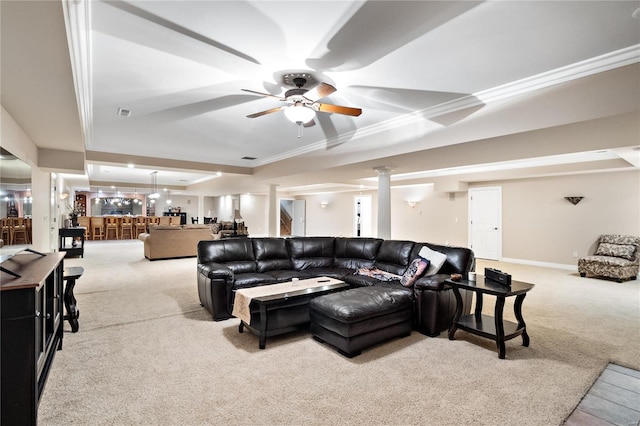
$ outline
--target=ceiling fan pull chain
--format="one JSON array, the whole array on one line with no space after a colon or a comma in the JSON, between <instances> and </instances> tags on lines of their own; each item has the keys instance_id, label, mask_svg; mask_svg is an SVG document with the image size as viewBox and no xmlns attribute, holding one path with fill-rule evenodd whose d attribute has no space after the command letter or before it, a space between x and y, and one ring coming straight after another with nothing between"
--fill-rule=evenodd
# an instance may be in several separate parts
<instances>
[{"instance_id":1,"label":"ceiling fan pull chain","mask_svg":"<svg viewBox=\"0 0 640 426\"><path fill-rule=\"evenodd\" d=\"M295 124L298 124L298 138L301 138L303 135L303 125L302 121L299 121Z\"/></svg>"}]
</instances>

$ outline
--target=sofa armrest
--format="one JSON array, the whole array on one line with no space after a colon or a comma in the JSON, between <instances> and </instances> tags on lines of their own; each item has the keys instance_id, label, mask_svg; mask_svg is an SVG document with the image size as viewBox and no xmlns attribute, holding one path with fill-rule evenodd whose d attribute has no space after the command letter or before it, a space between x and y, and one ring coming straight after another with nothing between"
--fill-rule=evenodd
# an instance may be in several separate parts
<instances>
[{"instance_id":1,"label":"sofa armrest","mask_svg":"<svg viewBox=\"0 0 640 426\"><path fill-rule=\"evenodd\" d=\"M227 319L231 317L230 302L232 295L231 288L233 284L234 275L232 270L223 264L212 262L197 265L197 277L198 291L201 304L209 311L213 319L218 321Z\"/></svg>"},{"instance_id":2,"label":"sofa armrest","mask_svg":"<svg viewBox=\"0 0 640 426\"><path fill-rule=\"evenodd\" d=\"M198 264L198 273L203 275L211 279L223 279L233 281L234 277L233 271L227 266L223 264L214 262L210 262L208 263Z\"/></svg>"},{"instance_id":3,"label":"sofa armrest","mask_svg":"<svg viewBox=\"0 0 640 426\"><path fill-rule=\"evenodd\" d=\"M138 238L139 240L144 242L145 241L149 238L150 238L150 234L148 233L140 233L138 236Z\"/></svg>"},{"instance_id":4,"label":"sofa armrest","mask_svg":"<svg viewBox=\"0 0 640 426\"><path fill-rule=\"evenodd\" d=\"M444 288L444 281L449 278L450 278L450 274L433 274L435 275L424 276L420 278L415 282L414 286L416 290L428 290L439 291Z\"/></svg>"}]
</instances>

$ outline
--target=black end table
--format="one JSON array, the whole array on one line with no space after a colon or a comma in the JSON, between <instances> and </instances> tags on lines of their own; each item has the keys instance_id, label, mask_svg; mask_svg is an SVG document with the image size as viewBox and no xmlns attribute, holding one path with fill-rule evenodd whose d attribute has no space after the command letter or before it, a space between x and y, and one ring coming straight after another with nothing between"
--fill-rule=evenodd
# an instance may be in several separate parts
<instances>
[{"instance_id":1,"label":"black end table","mask_svg":"<svg viewBox=\"0 0 640 426\"><path fill-rule=\"evenodd\" d=\"M74 257L78 256L82 258L84 253L85 233L86 227L75 227L71 228L59 228L59 252L66 252L64 257ZM71 237L71 246L66 244L66 239ZM76 239L76 238L80 240L79 246Z\"/></svg>"},{"instance_id":2,"label":"black end table","mask_svg":"<svg viewBox=\"0 0 640 426\"><path fill-rule=\"evenodd\" d=\"M500 360L506 357L505 341L522 335L523 346L529 347L529 337L526 331L526 325L522 316L522 305L527 292L533 288L534 284L516 281L512 281L511 285L507 286L488 280L483 276L478 275L475 281L464 280L456 281L449 279L444 282L452 287L457 303L455 315L448 336L450 340L454 340L454 336L457 328L479 336L494 340L497 346ZM463 304L460 289L472 291L476 294L475 314L462 316ZM514 312L518 322L514 323L503 319L503 311L506 297L515 296ZM496 295L496 301L494 313L494 317L482 314L483 302L483 294Z\"/></svg>"}]
</instances>

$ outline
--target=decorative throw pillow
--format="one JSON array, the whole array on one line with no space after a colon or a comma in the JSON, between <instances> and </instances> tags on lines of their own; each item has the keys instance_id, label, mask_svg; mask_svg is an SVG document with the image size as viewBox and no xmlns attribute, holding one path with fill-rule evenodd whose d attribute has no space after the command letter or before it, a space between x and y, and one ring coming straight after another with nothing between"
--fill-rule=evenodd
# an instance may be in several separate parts
<instances>
[{"instance_id":1,"label":"decorative throw pillow","mask_svg":"<svg viewBox=\"0 0 640 426\"><path fill-rule=\"evenodd\" d=\"M634 256L636 248L634 245L622 244L604 243L600 243L596 251L595 255L607 256L618 257L623 258L629 260L634 260Z\"/></svg>"},{"instance_id":2,"label":"decorative throw pillow","mask_svg":"<svg viewBox=\"0 0 640 426\"><path fill-rule=\"evenodd\" d=\"M417 257L419 258L414 259L407 268L400 280L401 284L406 287L412 287L417 280L422 276L429 265L429 260L425 259L421 257Z\"/></svg>"},{"instance_id":3,"label":"decorative throw pillow","mask_svg":"<svg viewBox=\"0 0 640 426\"><path fill-rule=\"evenodd\" d=\"M215 234L219 233L221 229L221 224L217 223L213 223L211 226L212 233Z\"/></svg>"},{"instance_id":4,"label":"decorative throw pillow","mask_svg":"<svg viewBox=\"0 0 640 426\"><path fill-rule=\"evenodd\" d=\"M426 246L423 246L419 253L419 256L425 259L429 260L430 264L425 274L427 276L436 274L440 269L446 260L447 258L445 254L432 250Z\"/></svg>"}]
</instances>

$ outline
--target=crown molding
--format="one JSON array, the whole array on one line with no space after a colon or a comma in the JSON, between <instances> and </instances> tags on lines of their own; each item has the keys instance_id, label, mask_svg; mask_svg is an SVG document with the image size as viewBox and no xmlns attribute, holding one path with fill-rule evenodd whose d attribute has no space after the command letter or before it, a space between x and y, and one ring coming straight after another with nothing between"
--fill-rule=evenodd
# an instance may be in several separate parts
<instances>
[{"instance_id":1,"label":"crown molding","mask_svg":"<svg viewBox=\"0 0 640 426\"><path fill-rule=\"evenodd\" d=\"M91 50L91 1L69 0L63 0L62 3L73 78L81 125L83 130L85 141L85 147L90 146L92 138L93 108Z\"/></svg>"},{"instance_id":2,"label":"crown molding","mask_svg":"<svg viewBox=\"0 0 640 426\"><path fill-rule=\"evenodd\" d=\"M396 128L418 124L426 119L433 118L469 108L483 105L528 93L548 87L565 83L588 76L640 62L640 43L626 48L553 70L482 91L457 99L369 126L358 130L341 135L337 138L316 142L279 155L266 158L261 161L260 166L308 153L325 148L328 143L334 144L363 138Z\"/></svg>"},{"instance_id":3,"label":"crown molding","mask_svg":"<svg viewBox=\"0 0 640 426\"><path fill-rule=\"evenodd\" d=\"M581 78L640 62L640 44L632 46L550 71L516 81L474 94L479 100L485 104L506 98L512 97L544 88L572 81Z\"/></svg>"}]
</instances>

